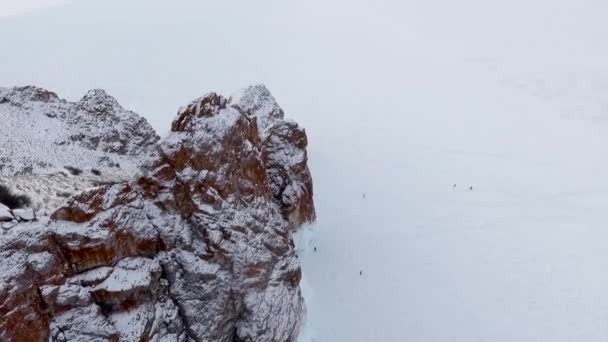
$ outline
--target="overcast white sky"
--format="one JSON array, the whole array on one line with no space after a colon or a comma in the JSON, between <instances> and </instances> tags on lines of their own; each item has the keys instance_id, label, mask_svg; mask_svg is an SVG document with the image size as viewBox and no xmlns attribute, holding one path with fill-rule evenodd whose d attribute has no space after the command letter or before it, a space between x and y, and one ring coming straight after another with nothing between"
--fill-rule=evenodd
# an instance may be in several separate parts
<instances>
[{"instance_id":1,"label":"overcast white sky","mask_svg":"<svg viewBox=\"0 0 608 342\"><path fill-rule=\"evenodd\" d=\"M0 79L3 86L35 84L49 88L72 100L79 98L89 88L100 87L106 89L125 105L147 116L157 129L162 130L180 105L208 90L227 92L250 83L265 82L290 114L301 120L306 120L306 112L352 107L356 110L368 105L360 102L367 97L383 96L393 99L417 87L421 79L433 83L443 78L441 73L460 68L465 64L510 66L525 63L542 67L553 64L567 64L573 59L587 61L589 70L604 63L608 52L598 42L608 35L604 19L608 3L592 0L483 1L479 0L446 1L340 0L280 1L276 0L240 1L79 0L17 16L0 19L0 30L3 34L3 51L0 55ZM13 13L56 2L39 0L0 0L1 13Z\"/></svg>"},{"instance_id":2,"label":"overcast white sky","mask_svg":"<svg viewBox=\"0 0 608 342\"><path fill-rule=\"evenodd\" d=\"M70 1L71 0L0 0L0 17L6 17L23 14L32 11L45 8L63 3Z\"/></svg>"}]
</instances>

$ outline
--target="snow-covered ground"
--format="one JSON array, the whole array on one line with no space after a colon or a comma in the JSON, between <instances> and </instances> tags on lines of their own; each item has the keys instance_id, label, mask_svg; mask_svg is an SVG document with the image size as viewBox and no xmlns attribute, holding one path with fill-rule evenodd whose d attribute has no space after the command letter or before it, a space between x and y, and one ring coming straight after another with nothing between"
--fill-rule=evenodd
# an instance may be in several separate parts
<instances>
[{"instance_id":1,"label":"snow-covered ground","mask_svg":"<svg viewBox=\"0 0 608 342\"><path fill-rule=\"evenodd\" d=\"M143 114L162 133L180 105L212 89L225 93L249 83L265 82L287 114L307 128L319 221L299 238L309 316L302 341L607 341L608 331L608 161L603 152L608 143L608 88L606 3L592 0L434 1L379 1L235 2L110 0L84 1L0 21L6 53L0 54L0 79L5 85L36 83L76 100L87 88L104 88L128 108Z\"/></svg>"},{"instance_id":2,"label":"snow-covered ground","mask_svg":"<svg viewBox=\"0 0 608 342\"><path fill-rule=\"evenodd\" d=\"M343 131L330 139L334 157L312 149L319 222L301 239L309 315L306 335L309 341L602 341L608 339L608 240L606 203L608 198L608 164L602 152L608 141L606 126L594 121L576 120L559 116L560 106L493 82L490 77L469 76L466 90L448 86L449 91L436 90L436 102L422 94L406 100L415 112L403 114L405 123L397 125L394 117L370 122L358 132Z\"/></svg>"}]
</instances>

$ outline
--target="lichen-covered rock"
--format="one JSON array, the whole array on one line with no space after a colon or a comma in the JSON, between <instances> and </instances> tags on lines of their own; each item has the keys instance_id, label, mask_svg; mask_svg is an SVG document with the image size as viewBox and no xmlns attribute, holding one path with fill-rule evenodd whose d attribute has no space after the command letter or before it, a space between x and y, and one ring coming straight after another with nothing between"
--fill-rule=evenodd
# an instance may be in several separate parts
<instances>
[{"instance_id":1,"label":"lichen-covered rock","mask_svg":"<svg viewBox=\"0 0 608 342\"><path fill-rule=\"evenodd\" d=\"M291 235L294 229L316 218L312 198L312 181L307 165L305 132L295 123L284 121L282 111L264 86L253 86L228 99L213 93L201 97L179 111L170 135L160 143L135 180L101 186L74 196L51 216L50 222L21 223L0 237L0 266L10 270L0 274L0 340L55 341L193 341L248 342L295 341L305 309L299 286L301 274ZM83 105L92 112L105 112L107 101L86 100Z\"/></svg>"}]
</instances>

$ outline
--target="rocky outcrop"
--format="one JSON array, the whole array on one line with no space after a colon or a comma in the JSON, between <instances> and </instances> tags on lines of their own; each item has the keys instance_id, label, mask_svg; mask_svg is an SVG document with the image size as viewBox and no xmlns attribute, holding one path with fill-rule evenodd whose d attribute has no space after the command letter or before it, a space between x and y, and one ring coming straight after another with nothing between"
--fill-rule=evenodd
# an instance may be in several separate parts
<instances>
[{"instance_id":1,"label":"rocky outcrop","mask_svg":"<svg viewBox=\"0 0 608 342\"><path fill-rule=\"evenodd\" d=\"M58 172L91 174L91 170L108 175L132 177L142 159L158 142L159 138L146 120L135 113L122 108L115 99L101 90L90 90L80 101L72 102L61 99L54 93L38 87L26 86L27 87L0 88L0 120L2 124L2 134L0 134L0 176L40 175Z\"/></svg>"},{"instance_id":2,"label":"rocky outcrop","mask_svg":"<svg viewBox=\"0 0 608 342\"><path fill-rule=\"evenodd\" d=\"M122 108L115 99L102 90L96 89L87 92L83 98L74 104L75 108L68 112L67 122L72 133L68 138L70 142L74 142L92 150L115 153L121 155L139 156L145 149L155 145L159 138L146 120L135 113Z\"/></svg>"},{"instance_id":3,"label":"rocky outcrop","mask_svg":"<svg viewBox=\"0 0 608 342\"><path fill-rule=\"evenodd\" d=\"M301 274L291 234L294 229L315 219L311 177L307 167L306 134L297 124L284 120L282 110L264 86L254 86L229 99L211 92L180 109L169 136L161 142L136 179L102 186L74 196L53 214L48 224L21 223L0 238L0 266L8 271L0 274L0 340L49 341L295 341L305 309L299 286Z\"/></svg>"}]
</instances>

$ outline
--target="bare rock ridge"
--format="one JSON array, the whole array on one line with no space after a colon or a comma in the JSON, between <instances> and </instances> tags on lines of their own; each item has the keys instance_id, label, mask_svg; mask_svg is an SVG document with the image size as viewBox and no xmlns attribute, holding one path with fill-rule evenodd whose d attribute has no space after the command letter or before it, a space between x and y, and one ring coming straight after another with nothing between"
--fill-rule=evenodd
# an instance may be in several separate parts
<instances>
[{"instance_id":1,"label":"bare rock ridge","mask_svg":"<svg viewBox=\"0 0 608 342\"><path fill-rule=\"evenodd\" d=\"M229 99L211 92L180 109L169 136L159 143L135 179L97 187L73 197L53 213L49 222L21 222L0 236L0 340L15 341L262 341L295 341L305 309L299 286L301 273L292 238L294 229L315 219L311 176L307 166L306 133L295 123L283 120L283 112L265 86L252 86Z\"/></svg>"}]
</instances>

